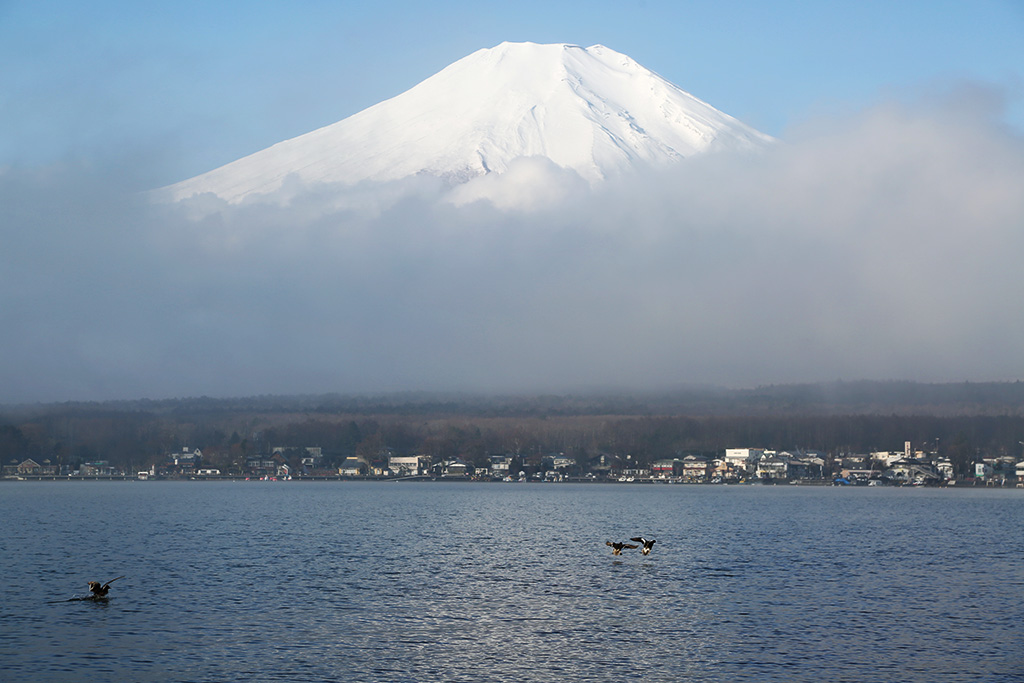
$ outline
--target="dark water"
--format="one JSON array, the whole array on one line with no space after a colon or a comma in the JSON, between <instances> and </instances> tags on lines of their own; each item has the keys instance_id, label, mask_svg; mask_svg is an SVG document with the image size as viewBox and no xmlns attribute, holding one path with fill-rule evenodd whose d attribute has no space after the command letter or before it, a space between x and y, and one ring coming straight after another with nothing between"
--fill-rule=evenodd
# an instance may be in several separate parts
<instances>
[{"instance_id":1,"label":"dark water","mask_svg":"<svg viewBox=\"0 0 1024 683\"><path fill-rule=\"evenodd\" d=\"M163 482L67 483L0 485L0 568L8 586L0 615L0 677L4 680L215 681L832 681L869 682L1024 681L1024 490L994 490L431 483ZM659 539L649 558L633 550L616 559L603 542L641 534ZM120 576L107 603L61 601L86 594L86 582Z\"/></svg>"}]
</instances>

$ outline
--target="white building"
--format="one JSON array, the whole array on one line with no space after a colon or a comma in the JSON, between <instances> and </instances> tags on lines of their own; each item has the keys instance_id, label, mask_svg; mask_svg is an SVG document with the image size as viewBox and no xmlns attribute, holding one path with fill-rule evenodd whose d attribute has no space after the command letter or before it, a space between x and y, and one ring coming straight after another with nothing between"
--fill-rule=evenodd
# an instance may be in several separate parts
<instances>
[{"instance_id":1,"label":"white building","mask_svg":"<svg viewBox=\"0 0 1024 683\"><path fill-rule=\"evenodd\" d=\"M954 478L954 468L952 462L947 459L942 459L937 462L936 467L940 475L943 479L950 480Z\"/></svg>"},{"instance_id":2,"label":"white building","mask_svg":"<svg viewBox=\"0 0 1024 683\"><path fill-rule=\"evenodd\" d=\"M880 461L887 467L891 467L893 463L905 458L904 452L890 451L877 451L870 454L872 459Z\"/></svg>"},{"instance_id":3,"label":"white building","mask_svg":"<svg viewBox=\"0 0 1024 683\"><path fill-rule=\"evenodd\" d=\"M575 459L571 457L567 457L563 455L560 455L553 458L552 463L552 467L555 469L567 469L576 465Z\"/></svg>"},{"instance_id":4,"label":"white building","mask_svg":"<svg viewBox=\"0 0 1024 683\"><path fill-rule=\"evenodd\" d=\"M430 456L426 455L417 455L415 456L392 456L388 458L388 467L395 475L413 476L425 474L429 471L431 460Z\"/></svg>"},{"instance_id":5,"label":"white building","mask_svg":"<svg viewBox=\"0 0 1024 683\"><path fill-rule=\"evenodd\" d=\"M789 471L790 459L781 454L763 457L759 462L757 468L757 476L762 479L787 479L789 476Z\"/></svg>"},{"instance_id":6,"label":"white building","mask_svg":"<svg viewBox=\"0 0 1024 683\"><path fill-rule=\"evenodd\" d=\"M752 473L756 471L758 463L765 454L765 450L758 448L734 448L725 450L725 462L733 471L737 472Z\"/></svg>"}]
</instances>

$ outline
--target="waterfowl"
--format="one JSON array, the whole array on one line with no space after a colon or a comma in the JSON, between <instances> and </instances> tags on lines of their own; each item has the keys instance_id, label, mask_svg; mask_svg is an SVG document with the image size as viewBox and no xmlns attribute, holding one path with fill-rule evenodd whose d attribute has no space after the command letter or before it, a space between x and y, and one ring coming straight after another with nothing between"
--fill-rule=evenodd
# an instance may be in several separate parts
<instances>
[{"instance_id":1,"label":"waterfowl","mask_svg":"<svg viewBox=\"0 0 1024 683\"><path fill-rule=\"evenodd\" d=\"M108 594L111 583L121 578L126 578L123 576L119 576L101 585L99 582L92 581L88 582L88 585L93 597L104 597Z\"/></svg>"},{"instance_id":2,"label":"waterfowl","mask_svg":"<svg viewBox=\"0 0 1024 683\"><path fill-rule=\"evenodd\" d=\"M621 555L621 551L624 549L634 549L640 546L626 543L606 541L606 545L613 548L613 555Z\"/></svg>"},{"instance_id":3,"label":"waterfowl","mask_svg":"<svg viewBox=\"0 0 1024 683\"><path fill-rule=\"evenodd\" d=\"M648 555L651 551L653 546L656 542L656 540L649 540L642 537L634 537L629 540L635 541L641 543L643 547L641 551L643 555Z\"/></svg>"}]
</instances>

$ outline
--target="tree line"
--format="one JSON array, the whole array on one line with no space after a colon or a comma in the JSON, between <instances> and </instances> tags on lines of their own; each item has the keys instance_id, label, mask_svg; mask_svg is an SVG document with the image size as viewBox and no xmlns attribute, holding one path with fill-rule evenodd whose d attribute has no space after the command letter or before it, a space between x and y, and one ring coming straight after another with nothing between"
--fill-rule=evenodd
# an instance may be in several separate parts
<instances>
[{"instance_id":1,"label":"tree line","mask_svg":"<svg viewBox=\"0 0 1024 683\"><path fill-rule=\"evenodd\" d=\"M741 392L691 390L663 396L476 397L427 395L276 397L61 404L7 407L0 415L0 460L5 466L28 458L74 468L84 462L103 461L129 472L145 468L184 448L200 448L209 465L227 469L274 448L320 447L330 467L355 454L369 461L385 452L402 455L427 454L438 460L458 458L483 467L491 454L514 454L525 458L559 452L584 460L601 454L630 455L637 466L648 466L656 460L690 454L716 455L726 448L815 449L836 456L902 449L905 442L950 458L961 474L980 456L1021 456L1024 427L1024 388L1021 383L966 386L857 383L841 387L847 397L837 401L837 386L773 387Z\"/></svg>"}]
</instances>

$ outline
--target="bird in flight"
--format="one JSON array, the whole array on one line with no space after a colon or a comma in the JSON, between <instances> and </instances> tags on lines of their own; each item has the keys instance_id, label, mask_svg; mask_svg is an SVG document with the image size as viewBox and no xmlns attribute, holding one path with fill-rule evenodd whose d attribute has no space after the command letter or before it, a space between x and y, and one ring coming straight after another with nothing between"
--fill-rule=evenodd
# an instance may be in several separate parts
<instances>
[{"instance_id":1,"label":"bird in flight","mask_svg":"<svg viewBox=\"0 0 1024 683\"><path fill-rule=\"evenodd\" d=\"M651 551L653 546L656 542L656 540L649 540L642 537L634 537L629 540L635 541L641 543L643 547L641 551L643 555L648 555Z\"/></svg>"},{"instance_id":2,"label":"bird in flight","mask_svg":"<svg viewBox=\"0 0 1024 683\"><path fill-rule=\"evenodd\" d=\"M624 549L634 549L640 546L626 543L606 541L606 545L612 547L613 551L613 555L621 555L621 551Z\"/></svg>"},{"instance_id":3,"label":"bird in flight","mask_svg":"<svg viewBox=\"0 0 1024 683\"><path fill-rule=\"evenodd\" d=\"M106 597L109 591L110 584L117 580L126 577L122 576L119 576L101 585L99 582L93 581L88 582L88 585L93 597Z\"/></svg>"}]
</instances>

